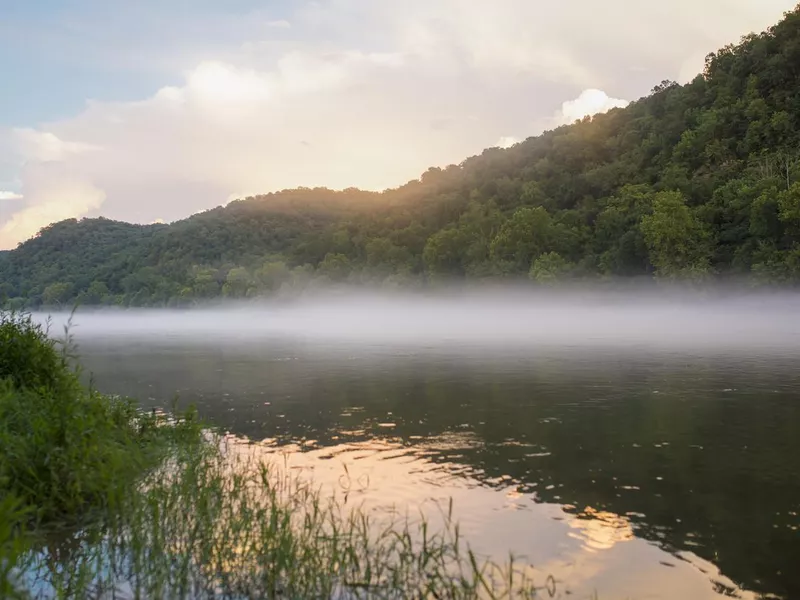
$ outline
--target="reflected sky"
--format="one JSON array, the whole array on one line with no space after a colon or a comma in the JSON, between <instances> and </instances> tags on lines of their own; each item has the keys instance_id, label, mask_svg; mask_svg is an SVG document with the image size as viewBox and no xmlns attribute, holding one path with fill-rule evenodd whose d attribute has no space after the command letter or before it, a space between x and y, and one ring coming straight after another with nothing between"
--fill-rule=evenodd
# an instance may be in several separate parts
<instances>
[{"instance_id":1,"label":"reflected sky","mask_svg":"<svg viewBox=\"0 0 800 600\"><path fill-rule=\"evenodd\" d=\"M719 598L721 592L743 598L758 598L756 594L743 590L711 564L688 551L671 556L656 545L636 537L634 524L627 517L585 506L580 508L542 501L533 493L523 493L511 478L489 487L457 466L432 463L424 454L398 442L374 440L369 442L345 443L315 450L267 441L257 444L258 450L300 476L343 494L349 505L365 506L378 512L398 512L413 518L420 512L433 519L448 510L449 499L453 498L455 518L461 523L463 533L478 553L501 560L511 552L535 568L541 581L550 573L556 578L558 597L589 598L597 590L603 598ZM238 438L233 441L254 448L248 440ZM429 447L439 447L437 440L428 440ZM442 440L442 445L452 444L452 440Z\"/></svg>"}]
</instances>

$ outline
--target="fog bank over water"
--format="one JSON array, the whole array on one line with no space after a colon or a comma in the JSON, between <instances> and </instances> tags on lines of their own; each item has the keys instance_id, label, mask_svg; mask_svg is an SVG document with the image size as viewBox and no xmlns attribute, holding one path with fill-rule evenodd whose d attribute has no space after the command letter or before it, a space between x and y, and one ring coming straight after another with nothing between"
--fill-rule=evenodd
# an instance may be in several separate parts
<instances>
[{"instance_id":1,"label":"fog bank over water","mask_svg":"<svg viewBox=\"0 0 800 600\"><path fill-rule=\"evenodd\" d=\"M344 472L351 501L401 513L451 499L465 538L478 551L504 562L509 551L561 581L574 597L650 598L800 598L800 578L792 561L798 554L800 518L800 416L796 366L800 357L800 294L619 290L552 290L534 294L509 288L467 292L450 290L436 295L330 291L295 301L251 302L181 310L78 310L74 330L84 375L102 392L136 399L144 409L195 406L201 419L234 437L242 448L253 448L324 487L341 485ZM56 335L68 314L57 314L52 325Z\"/></svg>"},{"instance_id":2,"label":"fog bank over water","mask_svg":"<svg viewBox=\"0 0 800 600\"><path fill-rule=\"evenodd\" d=\"M270 338L288 338L307 341L413 345L500 346L647 346L656 348L736 350L750 348L800 349L800 293L712 295L642 292L611 293L586 290L581 291L537 293L495 290L479 293L451 293L434 295L362 292L333 293L295 301L236 304L181 310L151 309L76 311L72 332L78 341L99 336L123 336L155 342L174 338L255 343ZM52 315L53 325L59 331L69 315L61 313Z\"/></svg>"}]
</instances>

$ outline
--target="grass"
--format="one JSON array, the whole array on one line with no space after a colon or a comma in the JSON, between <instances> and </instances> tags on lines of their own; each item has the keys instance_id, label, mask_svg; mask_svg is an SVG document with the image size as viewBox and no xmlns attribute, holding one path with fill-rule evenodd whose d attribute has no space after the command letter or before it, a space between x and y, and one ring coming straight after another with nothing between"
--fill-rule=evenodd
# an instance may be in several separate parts
<instances>
[{"instance_id":1,"label":"grass","mask_svg":"<svg viewBox=\"0 0 800 600\"><path fill-rule=\"evenodd\" d=\"M533 570L512 560L501 566L480 559L468 548L452 518L451 506L443 511L435 526L421 514L417 519L347 507L334 493L327 494L312 484L252 455L228 452L211 441L204 450L183 456L180 452L142 482L140 489L102 529L81 532L82 538L69 555L54 566L46 549L26 555L23 569L41 589L60 597L99 597L114 590L125 598L526 598L548 596L555 592L555 581L542 580L536 588Z\"/></svg>"},{"instance_id":2,"label":"grass","mask_svg":"<svg viewBox=\"0 0 800 600\"><path fill-rule=\"evenodd\" d=\"M219 435L202 429L191 415L169 421L138 410L133 402L105 396L81 385L65 351L25 315L0 312L0 592L0 597L93 598L529 598L555 595L555 581L550 578L536 588L532 570L512 559L501 566L478 558L462 538L450 505L433 522L421 514L414 518L350 507L333 490L325 491L236 446L228 446Z\"/></svg>"}]
</instances>

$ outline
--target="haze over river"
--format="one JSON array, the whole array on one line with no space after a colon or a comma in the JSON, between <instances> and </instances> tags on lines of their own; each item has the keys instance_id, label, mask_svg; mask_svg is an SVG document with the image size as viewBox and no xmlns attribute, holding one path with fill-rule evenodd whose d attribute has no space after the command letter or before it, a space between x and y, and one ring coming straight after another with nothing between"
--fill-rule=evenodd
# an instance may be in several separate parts
<instances>
[{"instance_id":1,"label":"haze over river","mask_svg":"<svg viewBox=\"0 0 800 600\"><path fill-rule=\"evenodd\" d=\"M732 299L594 295L538 296L484 294L461 297L338 296L298 303L185 311L77 312L74 331L84 365L101 391L132 396L147 406L169 407L176 393L182 406L194 403L204 419L227 430L237 442L255 444L324 485L338 486L353 501L376 507L413 511L452 499L464 534L476 550L503 560L510 550L558 581L559 596L614 598L800 597L800 296L749 296Z\"/></svg>"}]
</instances>

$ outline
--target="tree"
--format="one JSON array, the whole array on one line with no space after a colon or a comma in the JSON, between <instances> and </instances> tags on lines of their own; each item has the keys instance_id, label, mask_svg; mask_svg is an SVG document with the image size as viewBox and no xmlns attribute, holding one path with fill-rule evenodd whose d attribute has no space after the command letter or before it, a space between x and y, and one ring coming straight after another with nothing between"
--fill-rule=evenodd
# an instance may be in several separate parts
<instances>
[{"instance_id":1,"label":"tree","mask_svg":"<svg viewBox=\"0 0 800 600\"><path fill-rule=\"evenodd\" d=\"M288 267L283 261L275 260L271 260L264 263L261 268L256 271L255 278L259 286L263 289L271 292L279 289L283 283L290 281L291 277L291 273Z\"/></svg>"},{"instance_id":2,"label":"tree","mask_svg":"<svg viewBox=\"0 0 800 600\"><path fill-rule=\"evenodd\" d=\"M351 273L352 266L347 256L340 254L328 253L318 267L318 272L323 275L334 281L343 281Z\"/></svg>"},{"instance_id":3,"label":"tree","mask_svg":"<svg viewBox=\"0 0 800 600\"><path fill-rule=\"evenodd\" d=\"M642 217L651 211L654 192L649 185L625 185L612 197L601 202L604 207L595 220L591 247L596 256L600 272L606 275L631 276L646 273L649 265L648 252L639 223Z\"/></svg>"},{"instance_id":4,"label":"tree","mask_svg":"<svg viewBox=\"0 0 800 600\"><path fill-rule=\"evenodd\" d=\"M236 267L229 270L222 288L223 295L230 298L242 298L246 296L251 282L251 278L249 272L243 267Z\"/></svg>"},{"instance_id":5,"label":"tree","mask_svg":"<svg viewBox=\"0 0 800 600\"><path fill-rule=\"evenodd\" d=\"M63 282L59 282L48 285L44 290L42 296L42 301L45 306L60 306L68 300L71 296L73 287L73 283Z\"/></svg>"},{"instance_id":6,"label":"tree","mask_svg":"<svg viewBox=\"0 0 800 600\"><path fill-rule=\"evenodd\" d=\"M795 234L800 234L800 182L796 182L790 186L788 190L780 194L777 199L777 203L779 210L779 217L781 221L789 226Z\"/></svg>"},{"instance_id":7,"label":"tree","mask_svg":"<svg viewBox=\"0 0 800 600\"><path fill-rule=\"evenodd\" d=\"M653 213L642 218L640 226L650 254L650 261L656 268L656 275L662 278L677 278L682 276L693 278L705 276L710 270L708 255L709 234L688 208L684 196L679 192L660 192L654 197Z\"/></svg>"},{"instance_id":8,"label":"tree","mask_svg":"<svg viewBox=\"0 0 800 600\"><path fill-rule=\"evenodd\" d=\"M463 261L464 253L469 241L461 230L455 227L451 227L442 230L431 236L426 244L423 254L424 263L427 272L434 275L463 275L465 271Z\"/></svg>"},{"instance_id":9,"label":"tree","mask_svg":"<svg viewBox=\"0 0 800 600\"><path fill-rule=\"evenodd\" d=\"M217 296L220 290L220 286L217 277L217 270L210 268L204 268L196 267L193 269L192 282L192 288L195 295L199 298L209 298Z\"/></svg>"},{"instance_id":10,"label":"tree","mask_svg":"<svg viewBox=\"0 0 800 600\"><path fill-rule=\"evenodd\" d=\"M458 229L466 245L463 251L462 264L467 275L474 277L481 277L494 274L497 270L491 259L491 244L505 219L493 200L483 204L472 200L458 222Z\"/></svg>"},{"instance_id":11,"label":"tree","mask_svg":"<svg viewBox=\"0 0 800 600\"><path fill-rule=\"evenodd\" d=\"M83 303L90 305L96 305L104 303L109 295L109 290L107 286L104 282L95 280L90 285L83 297Z\"/></svg>"},{"instance_id":12,"label":"tree","mask_svg":"<svg viewBox=\"0 0 800 600\"><path fill-rule=\"evenodd\" d=\"M530 269L529 274L530 279L536 282L550 284L567 277L574 268L574 265L555 252L549 252L542 255L535 259Z\"/></svg>"},{"instance_id":13,"label":"tree","mask_svg":"<svg viewBox=\"0 0 800 600\"><path fill-rule=\"evenodd\" d=\"M547 250L551 242L552 234L552 220L548 212L543 207L531 208L526 207L517 210L510 219L503 224L498 233L491 243L491 256L494 261L507 261L517 273L530 267L531 261Z\"/></svg>"},{"instance_id":14,"label":"tree","mask_svg":"<svg viewBox=\"0 0 800 600\"><path fill-rule=\"evenodd\" d=\"M0 305L8 299L14 297L15 293L14 286L8 282L0 282Z\"/></svg>"},{"instance_id":15,"label":"tree","mask_svg":"<svg viewBox=\"0 0 800 600\"><path fill-rule=\"evenodd\" d=\"M378 272L384 274L392 273L396 272L404 267L408 267L411 262L411 257L409 251L405 248L395 244L387 238L373 238L366 243L365 248L366 258L367 264L373 272Z\"/></svg>"}]
</instances>

